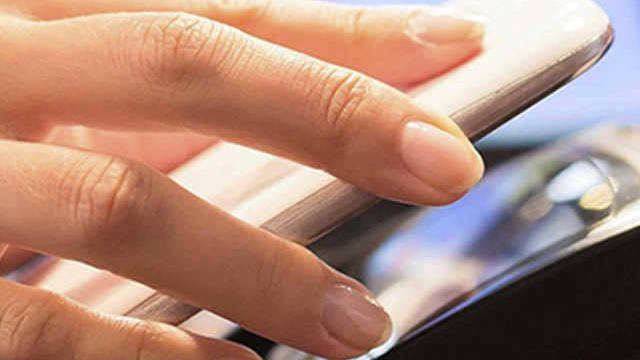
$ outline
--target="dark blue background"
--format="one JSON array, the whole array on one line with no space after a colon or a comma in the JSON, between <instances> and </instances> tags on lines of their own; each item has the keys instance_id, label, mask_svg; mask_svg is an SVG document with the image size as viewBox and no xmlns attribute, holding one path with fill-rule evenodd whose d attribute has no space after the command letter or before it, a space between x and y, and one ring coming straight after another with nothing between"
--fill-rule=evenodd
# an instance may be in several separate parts
<instances>
[{"instance_id":1,"label":"dark blue background","mask_svg":"<svg viewBox=\"0 0 640 360\"><path fill-rule=\"evenodd\" d=\"M599 122L613 121L618 122L636 122L640 125L640 0L596 0L610 16L616 32L616 40L611 50L602 62L578 79L509 123L489 137L485 143L509 146L528 144L535 142L554 139L562 135ZM414 4L427 3L436 4L442 2L434 0L333 0L340 3L355 4Z\"/></svg>"}]
</instances>

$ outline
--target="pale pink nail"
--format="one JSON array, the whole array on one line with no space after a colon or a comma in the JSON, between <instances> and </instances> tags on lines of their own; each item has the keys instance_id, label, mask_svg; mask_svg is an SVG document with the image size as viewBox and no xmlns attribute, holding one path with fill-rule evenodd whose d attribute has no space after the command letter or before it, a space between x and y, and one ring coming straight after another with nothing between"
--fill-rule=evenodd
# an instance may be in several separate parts
<instances>
[{"instance_id":1,"label":"pale pink nail","mask_svg":"<svg viewBox=\"0 0 640 360\"><path fill-rule=\"evenodd\" d=\"M325 328L332 337L355 349L367 350L380 345L388 339L391 333L391 325L390 318L378 303L369 295L345 285L334 285L329 288L325 295L325 302L322 322Z\"/></svg>"},{"instance_id":2,"label":"pale pink nail","mask_svg":"<svg viewBox=\"0 0 640 360\"><path fill-rule=\"evenodd\" d=\"M408 34L415 39L426 44L433 44L438 45L476 40L484 35L486 24L486 19L479 15L456 12L450 9L444 8L432 8L417 12L408 20Z\"/></svg>"},{"instance_id":3,"label":"pale pink nail","mask_svg":"<svg viewBox=\"0 0 640 360\"><path fill-rule=\"evenodd\" d=\"M406 124L402 135L400 151L406 167L412 174L437 190L447 193L457 195L469 190L482 176L484 172L484 167L482 159L468 140L456 137L426 122L415 121Z\"/></svg>"}]
</instances>

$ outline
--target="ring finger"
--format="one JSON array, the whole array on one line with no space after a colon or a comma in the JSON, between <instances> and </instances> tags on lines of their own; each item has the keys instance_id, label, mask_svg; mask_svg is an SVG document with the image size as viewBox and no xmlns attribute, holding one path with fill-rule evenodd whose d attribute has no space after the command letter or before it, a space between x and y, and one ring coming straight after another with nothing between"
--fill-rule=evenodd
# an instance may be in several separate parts
<instances>
[{"instance_id":1,"label":"ring finger","mask_svg":"<svg viewBox=\"0 0 640 360\"><path fill-rule=\"evenodd\" d=\"M17 359L96 360L107 359L130 360L171 360L175 359L194 360L217 359L258 360L258 356L248 349L228 342L203 338L167 325L99 314L93 312L81 306L52 293L0 280L0 359Z\"/></svg>"}]
</instances>

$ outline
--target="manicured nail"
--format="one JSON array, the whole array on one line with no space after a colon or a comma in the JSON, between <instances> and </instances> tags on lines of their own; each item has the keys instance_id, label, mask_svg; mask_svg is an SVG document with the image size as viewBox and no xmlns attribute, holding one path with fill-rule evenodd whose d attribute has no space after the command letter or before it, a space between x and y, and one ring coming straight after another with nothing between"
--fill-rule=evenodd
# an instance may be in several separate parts
<instances>
[{"instance_id":1,"label":"manicured nail","mask_svg":"<svg viewBox=\"0 0 640 360\"><path fill-rule=\"evenodd\" d=\"M445 8L432 8L427 10L417 12L408 20L408 34L417 41L422 43L439 45L474 40L483 36L485 31L487 19L479 15L470 14L455 12L454 10Z\"/></svg>"},{"instance_id":2,"label":"manicured nail","mask_svg":"<svg viewBox=\"0 0 640 360\"><path fill-rule=\"evenodd\" d=\"M458 195L470 189L482 176L484 172L483 160L468 140L459 138L432 125L424 122L415 121L406 124L402 135L400 151L406 167L413 175L440 191L454 195Z\"/></svg>"},{"instance_id":3,"label":"manicured nail","mask_svg":"<svg viewBox=\"0 0 640 360\"><path fill-rule=\"evenodd\" d=\"M380 345L388 339L392 331L390 318L378 303L369 295L345 285L335 285L329 288L325 296L325 305L322 320L324 326L331 336L351 347L360 350L367 350Z\"/></svg>"}]
</instances>

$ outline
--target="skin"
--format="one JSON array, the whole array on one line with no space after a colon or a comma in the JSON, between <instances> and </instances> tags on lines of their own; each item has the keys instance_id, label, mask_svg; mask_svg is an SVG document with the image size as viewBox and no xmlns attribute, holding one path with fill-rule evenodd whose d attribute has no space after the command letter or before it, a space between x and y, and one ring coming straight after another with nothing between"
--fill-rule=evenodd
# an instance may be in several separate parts
<instances>
[{"instance_id":1,"label":"skin","mask_svg":"<svg viewBox=\"0 0 640 360\"><path fill-rule=\"evenodd\" d=\"M12 245L2 268L6 270L28 249L82 261L144 283L176 297L215 312L269 338L329 358L352 358L375 346L355 347L333 337L321 325L323 291L338 283L368 294L362 285L327 266L306 249L241 222L180 188L163 175L220 138L270 152L321 169L384 197L420 204L446 204L462 196L430 185L408 172L399 159L395 136L410 119L425 122L464 140L463 134L450 119L423 108L393 87L407 87L456 66L481 50L481 36L450 44L424 44L406 35L407 20L422 8L381 9L338 6L302 0L242 1L124 1L0 0L0 186L0 242ZM99 314L57 295L0 280L0 359L166 359L257 358L250 350L228 342L202 338L170 326ZM69 124L87 127L80 138L68 129ZM458 183L469 180L462 169Z\"/></svg>"}]
</instances>

